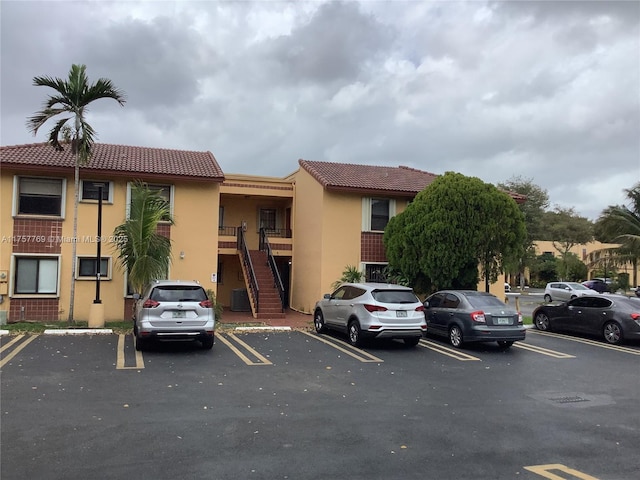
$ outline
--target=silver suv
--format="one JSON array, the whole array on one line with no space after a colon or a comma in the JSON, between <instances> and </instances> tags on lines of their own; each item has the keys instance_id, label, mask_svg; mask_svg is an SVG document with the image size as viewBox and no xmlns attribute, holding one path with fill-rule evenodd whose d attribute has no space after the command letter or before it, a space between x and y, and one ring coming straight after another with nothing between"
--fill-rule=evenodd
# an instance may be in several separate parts
<instances>
[{"instance_id":1,"label":"silver suv","mask_svg":"<svg viewBox=\"0 0 640 480\"><path fill-rule=\"evenodd\" d=\"M568 301L577 297L586 295L597 294L597 292L577 282L551 282L546 285L544 295L544 299L546 302L557 301Z\"/></svg>"},{"instance_id":2,"label":"silver suv","mask_svg":"<svg viewBox=\"0 0 640 480\"><path fill-rule=\"evenodd\" d=\"M314 309L314 324L317 332L322 333L328 329L334 329L347 333L350 345L360 346L365 338L392 338L403 339L406 345L416 346L426 330L424 307L411 288L398 285L374 283L344 283L331 294L325 294L323 299L317 302Z\"/></svg>"},{"instance_id":3,"label":"silver suv","mask_svg":"<svg viewBox=\"0 0 640 480\"><path fill-rule=\"evenodd\" d=\"M136 302L134 317L134 332L136 340L136 350L143 350L151 340L199 340L205 349L211 349L214 343L215 316L212 303L209 299L204 289L197 281L162 280L154 282L146 288L144 293Z\"/></svg>"}]
</instances>

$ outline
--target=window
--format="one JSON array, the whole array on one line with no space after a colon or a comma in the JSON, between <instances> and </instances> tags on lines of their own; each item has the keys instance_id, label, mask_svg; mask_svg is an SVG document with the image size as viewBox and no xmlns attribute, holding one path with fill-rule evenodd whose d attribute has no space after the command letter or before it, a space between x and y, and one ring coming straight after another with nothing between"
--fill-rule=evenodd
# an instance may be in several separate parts
<instances>
[{"instance_id":1,"label":"window","mask_svg":"<svg viewBox=\"0 0 640 480\"><path fill-rule=\"evenodd\" d=\"M96 257L82 257L78 256L78 264L76 277L80 279L85 278L95 279L96 275ZM111 279L111 275L110 266L111 262L109 257L102 257L100 263L101 264L100 269L101 279Z\"/></svg>"},{"instance_id":2,"label":"window","mask_svg":"<svg viewBox=\"0 0 640 480\"><path fill-rule=\"evenodd\" d=\"M363 231L368 231L383 232L390 218L395 215L395 200L391 199L375 198L369 198L365 197L363 200Z\"/></svg>"},{"instance_id":3,"label":"window","mask_svg":"<svg viewBox=\"0 0 640 480\"><path fill-rule=\"evenodd\" d=\"M19 256L21 257L15 257L15 269L14 294L58 294L58 279L59 257L49 257Z\"/></svg>"},{"instance_id":4,"label":"window","mask_svg":"<svg viewBox=\"0 0 640 480\"><path fill-rule=\"evenodd\" d=\"M26 177L15 177L14 190L17 191L17 208L14 208L14 215L41 215L63 217L64 193L67 182L63 179L57 179Z\"/></svg>"},{"instance_id":5,"label":"window","mask_svg":"<svg viewBox=\"0 0 640 480\"><path fill-rule=\"evenodd\" d=\"M80 200L84 201L89 200L97 201L99 198L99 187L102 187L102 200L106 202L112 202L112 183L108 181L102 181L82 180L81 183Z\"/></svg>"},{"instance_id":6,"label":"window","mask_svg":"<svg viewBox=\"0 0 640 480\"><path fill-rule=\"evenodd\" d=\"M388 264L365 264L365 282L383 283L387 283L387 278L385 274L385 269Z\"/></svg>"},{"instance_id":7,"label":"window","mask_svg":"<svg viewBox=\"0 0 640 480\"><path fill-rule=\"evenodd\" d=\"M145 183L146 186L149 190L154 191L159 193L161 197L165 199L169 203L171 215L173 212L173 207L174 189L172 185L147 184ZM128 219L130 214L131 194L131 188L132 184L130 183L127 187L127 217Z\"/></svg>"},{"instance_id":8,"label":"window","mask_svg":"<svg viewBox=\"0 0 640 480\"><path fill-rule=\"evenodd\" d=\"M276 230L276 209L260 209L259 228L263 228L267 230Z\"/></svg>"}]
</instances>

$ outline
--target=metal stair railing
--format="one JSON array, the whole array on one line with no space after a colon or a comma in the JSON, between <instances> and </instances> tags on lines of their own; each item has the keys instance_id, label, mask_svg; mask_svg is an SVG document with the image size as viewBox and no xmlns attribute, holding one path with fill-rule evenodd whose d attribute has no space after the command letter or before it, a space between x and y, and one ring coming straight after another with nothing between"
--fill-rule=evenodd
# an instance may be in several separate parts
<instances>
[{"instance_id":1,"label":"metal stair railing","mask_svg":"<svg viewBox=\"0 0 640 480\"><path fill-rule=\"evenodd\" d=\"M281 305L281 311L284 312L284 306L285 302L284 293L284 289L280 274L279 273L266 232L264 228L260 228L260 232L259 249L266 252L267 256L267 261L274 279L274 285L277 289L279 294Z\"/></svg>"},{"instance_id":2,"label":"metal stair railing","mask_svg":"<svg viewBox=\"0 0 640 480\"><path fill-rule=\"evenodd\" d=\"M241 253L243 264L248 275L249 285L250 291L254 300L255 306L255 313L259 313L259 288L255 272L244 236L244 232L242 227L237 227L237 248Z\"/></svg>"}]
</instances>

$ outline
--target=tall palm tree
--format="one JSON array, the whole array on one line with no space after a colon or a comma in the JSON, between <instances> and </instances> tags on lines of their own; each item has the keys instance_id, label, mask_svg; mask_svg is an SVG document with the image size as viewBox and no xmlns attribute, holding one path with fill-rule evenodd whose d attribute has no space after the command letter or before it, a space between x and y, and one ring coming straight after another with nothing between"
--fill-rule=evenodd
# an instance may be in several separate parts
<instances>
[{"instance_id":1,"label":"tall palm tree","mask_svg":"<svg viewBox=\"0 0 640 480\"><path fill-rule=\"evenodd\" d=\"M633 282L634 286L638 285L637 266L640 260L640 181L630 189L624 189L631 206L622 205L610 206L605 209L596 223L596 229L597 235L601 241L620 243L621 247L612 249L603 249L602 252L608 254L600 259L612 260L617 264L629 262L633 265Z\"/></svg>"},{"instance_id":2,"label":"tall palm tree","mask_svg":"<svg viewBox=\"0 0 640 480\"><path fill-rule=\"evenodd\" d=\"M115 244L121 264L128 273L128 280L135 293L141 293L145 285L156 279L166 278L171 260L171 243L169 239L157 232L158 225L161 221L171 224L175 223L170 213L169 203L156 191L149 189L144 183L138 182L131 187L131 198L129 218L114 230L114 235L117 240Z\"/></svg>"},{"instance_id":3,"label":"tall palm tree","mask_svg":"<svg viewBox=\"0 0 640 480\"><path fill-rule=\"evenodd\" d=\"M87 106L93 101L103 98L113 98L123 107L126 100L123 92L113 86L110 80L101 78L93 84L89 84L85 65L75 65L71 67L67 80L46 76L34 77L33 86L46 86L54 89L56 93L48 97L44 104L44 108L29 118L27 122L28 129L36 135L40 127L49 120L60 115L71 114L58 120L49 133L48 143L58 151L64 150L63 144L66 140L70 140L71 153L75 156L74 189L73 239L77 239L77 232L79 193L79 167L87 164L91 157L94 143L95 132L86 119ZM68 322L73 324L74 310L76 260L76 241L72 245L72 262L70 302ZM66 123L72 119L71 126Z\"/></svg>"}]
</instances>

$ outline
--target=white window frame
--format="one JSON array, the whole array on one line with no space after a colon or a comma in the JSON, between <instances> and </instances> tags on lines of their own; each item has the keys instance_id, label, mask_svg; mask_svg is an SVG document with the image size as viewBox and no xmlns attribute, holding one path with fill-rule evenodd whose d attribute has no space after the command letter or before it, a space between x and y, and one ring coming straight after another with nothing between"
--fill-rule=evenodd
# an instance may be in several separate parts
<instances>
[{"instance_id":1,"label":"white window frame","mask_svg":"<svg viewBox=\"0 0 640 480\"><path fill-rule=\"evenodd\" d=\"M124 278L123 293L124 298L133 298L133 294L128 293L128 273L126 270L123 275ZM166 278L162 279L157 279L160 280L170 280L171 278L171 262L168 267L168 270ZM145 292L136 292L141 295Z\"/></svg>"},{"instance_id":2,"label":"white window frame","mask_svg":"<svg viewBox=\"0 0 640 480\"><path fill-rule=\"evenodd\" d=\"M372 208L372 204L373 200L385 200L389 202L389 220L396 215L396 200L391 198L387 198L379 196L373 197L362 197L362 232L383 232L383 230L372 230L371 223Z\"/></svg>"},{"instance_id":3,"label":"white window frame","mask_svg":"<svg viewBox=\"0 0 640 480\"><path fill-rule=\"evenodd\" d=\"M41 218L65 219L66 201L66 197L67 183L66 178L58 177L47 177L27 175L14 175L13 180L12 217ZM55 180L61 182L61 193L60 210L59 215L43 214L34 213L36 214L19 213L20 189L20 183L21 179L29 179L29 178L45 180Z\"/></svg>"},{"instance_id":4,"label":"white window frame","mask_svg":"<svg viewBox=\"0 0 640 480\"><path fill-rule=\"evenodd\" d=\"M367 270L367 266L372 265L380 265L383 269L388 266L388 262L361 262L360 265L360 271L362 272L363 276L363 282L369 282L374 280L369 280L366 278Z\"/></svg>"},{"instance_id":5,"label":"white window frame","mask_svg":"<svg viewBox=\"0 0 640 480\"><path fill-rule=\"evenodd\" d=\"M10 280L10 290L12 298L59 298L60 294L61 261L61 254L17 253L11 255L11 270L12 274ZM16 293L16 279L18 264L18 260L24 258L31 258L29 257L39 259L55 259L57 263L56 282L56 287L55 292L41 293L36 292L24 293Z\"/></svg>"},{"instance_id":6,"label":"white window frame","mask_svg":"<svg viewBox=\"0 0 640 480\"><path fill-rule=\"evenodd\" d=\"M96 274L88 275L81 275L80 270L81 272L80 265L81 260L91 260L95 261L96 257L95 255L77 255L76 274L76 279L81 281L88 280L96 280ZM101 280L112 280L112 257L102 255L100 260L107 260L107 275L101 275Z\"/></svg>"},{"instance_id":7,"label":"white window frame","mask_svg":"<svg viewBox=\"0 0 640 480\"><path fill-rule=\"evenodd\" d=\"M103 203L113 204L113 182L109 181L93 179L80 179L79 194L79 199L81 202L92 203L98 203L98 199L83 198L84 184L85 182L89 182L102 183L106 184L108 189L108 195L106 200L103 200Z\"/></svg>"},{"instance_id":8,"label":"white window frame","mask_svg":"<svg viewBox=\"0 0 640 480\"><path fill-rule=\"evenodd\" d=\"M169 203L170 205L170 214L173 218L174 210L175 186L172 184L152 183L148 182L144 182L147 186L152 187L169 187L170 193ZM131 194L131 188L133 184L132 182L127 182L126 201L126 219L129 219L130 214ZM162 221L160 223L166 223L168 222Z\"/></svg>"}]
</instances>

